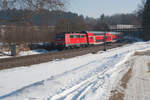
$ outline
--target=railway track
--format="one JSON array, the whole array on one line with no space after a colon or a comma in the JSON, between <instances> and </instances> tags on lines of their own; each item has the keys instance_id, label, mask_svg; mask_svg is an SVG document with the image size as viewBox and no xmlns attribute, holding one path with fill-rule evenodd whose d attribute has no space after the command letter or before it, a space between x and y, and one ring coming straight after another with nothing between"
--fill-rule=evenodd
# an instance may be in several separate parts
<instances>
[{"instance_id":1,"label":"railway track","mask_svg":"<svg viewBox=\"0 0 150 100\"><path fill-rule=\"evenodd\" d=\"M13 68L15 67L28 66L36 64L38 64L46 62L52 61L56 59L69 58L82 55L90 53L95 53L99 51L104 50L104 46L102 45L98 45L100 46L92 46L85 48L72 49L68 50L64 50L57 52L52 52L45 54L30 55L26 56L14 57L10 58L0 59L0 70L5 69ZM114 43L111 45L107 46L107 49L110 49L122 46L128 43Z\"/></svg>"}]
</instances>

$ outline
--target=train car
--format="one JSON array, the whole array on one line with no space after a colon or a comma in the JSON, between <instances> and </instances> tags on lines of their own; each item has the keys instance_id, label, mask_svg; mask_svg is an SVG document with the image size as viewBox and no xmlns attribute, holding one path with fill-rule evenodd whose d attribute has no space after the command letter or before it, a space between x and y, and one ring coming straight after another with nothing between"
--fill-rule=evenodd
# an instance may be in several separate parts
<instances>
[{"instance_id":1,"label":"train car","mask_svg":"<svg viewBox=\"0 0 150 100\"><path fill-rule=\"evenodd\" d=\"M115 42L121 38L121 33L119 32L109 32L112 36L112 42Z\"/></svg>"},{"instance_id":2,"label":"train car","mask_svg":"<svg viewBox=\"0 0 150 100\"><path fill-rule=\"evenodd\" d=\"M89 45L93 45L102 44L105 42L109 43L110 42L114 42L118 40L119 38L120 33L114 32L110 32L94 31L83 31L85 32L81 32L77 33L78 32L72 33L65 33L56 35L56 37L55 44L57 48L69 48L80 47L84 47Z\"/></svg>"},{"instance_id":3,"label":"train car","mask_svg":"<svg viewBox=\"0 0 150 100\"><path fill-rule=\"evenodd\" d=\"M104 32L91 31L87 31L85 32L87 35L88 39L88 43L89 45L102 44L104 41Z\"/></svg>"},{"instance_id":4,"label":"train car","mask_svg":"<svg viewBox=\"0 0 150 100\"><path fill-rule=\"evenodd\" d=\"M105 42L112 42L112 34L108 32L96 31L87 31L86 34L87 34L89 38L88 37L89 41L89 44L93 44L94 45L99 44L103 44Z\"/></svg>"},{"instance_id":5,"label":"train car","mask_svg":"<svg viewBox=\"0 0 150 100\"><path fill-rule=\"evenodd\" d=\"M65 34L60 34L56 35L56 37L55 44L57 48L71 48L76 47L87 46L88 45L87 36L86 34L82 33L63 33Z\"/></svg>"}]
</instances>

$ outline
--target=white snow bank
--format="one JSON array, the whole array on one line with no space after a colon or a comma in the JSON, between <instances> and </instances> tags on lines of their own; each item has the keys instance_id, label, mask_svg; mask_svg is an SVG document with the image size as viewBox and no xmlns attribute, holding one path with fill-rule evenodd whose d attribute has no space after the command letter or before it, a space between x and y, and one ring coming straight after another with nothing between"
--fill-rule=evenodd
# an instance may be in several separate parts
<instances>
[{"instance_id":1,"label":"white snow bank","mask_svg":"<svg viewBox=\"0 0 150 100\"><path fill-rule=\"evenodd\" d=\"M119 65L123 63L127 58L137 50L139 50L150 49L150 42L139 42L133 44L109 50L105 52L100 52L97 54L88 54L83 56L71 58L72 59L67 59L59 61L54 61L46 63L35 65L28 67L24 67L5 70L0 71L0 99L11 100L57 100L55 99L64 100L79 100L91 98L88 100L95 100L101 98L102 100L106 100L108 97L108 91L110 87L111 89L111 85L115 78L121 69L122 68L118 68Z\"/></svg>"},{"instance_id":2,"label":"white snow bank","mask_svg":"<svg viewBox=\"0 0 150 100\"><path fill-rule=\"evenodd\" d=\"M48 51L44 49L34 49L36 50L24 51L18 52L20 53L16 56L25 56L30 55L41 54L45 54L49 52L56 52L58 50L54 50ZM0 52L0 59L4 58L8 58L12 56L8 56L11 54L9 53L11 52Z\"/></svg>"}]
</instances>

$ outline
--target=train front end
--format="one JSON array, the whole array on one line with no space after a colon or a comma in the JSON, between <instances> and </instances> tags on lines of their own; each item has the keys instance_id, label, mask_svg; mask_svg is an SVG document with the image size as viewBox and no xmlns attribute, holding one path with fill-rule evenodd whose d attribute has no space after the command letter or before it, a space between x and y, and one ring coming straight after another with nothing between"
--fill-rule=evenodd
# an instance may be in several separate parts
<instances>
[{"instance_id":1,"label":"train front end","mask_svg":"<svg viewBox=\"0 0 150 100\"><path fill-rule=\"evenodd\" d=\"M65 34L60 34L56 35L55 41L55 45L57 49L61 49L65 48L66 45L65 40Z\"/></svg>"}]
</instances>

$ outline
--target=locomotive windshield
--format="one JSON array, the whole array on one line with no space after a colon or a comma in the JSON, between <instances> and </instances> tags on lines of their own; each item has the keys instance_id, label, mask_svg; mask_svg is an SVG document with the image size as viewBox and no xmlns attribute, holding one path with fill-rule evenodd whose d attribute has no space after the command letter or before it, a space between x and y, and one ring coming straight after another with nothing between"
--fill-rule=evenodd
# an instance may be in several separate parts
<instances>
[{"instance_id":1,"label":"locomotive windshield","mask_svg":"<svg viewBox=\"0 0 150 100\"><path fill-rule=\"evenodd\" d=\"M57 40L58 39L62 39L65 38L65 35L56 35Z\"/></svg>"}]
</instances>

